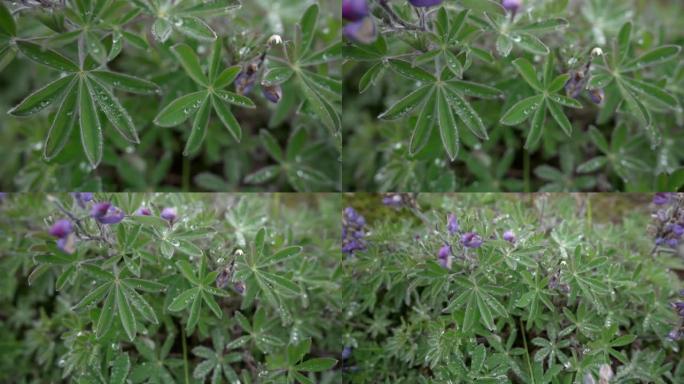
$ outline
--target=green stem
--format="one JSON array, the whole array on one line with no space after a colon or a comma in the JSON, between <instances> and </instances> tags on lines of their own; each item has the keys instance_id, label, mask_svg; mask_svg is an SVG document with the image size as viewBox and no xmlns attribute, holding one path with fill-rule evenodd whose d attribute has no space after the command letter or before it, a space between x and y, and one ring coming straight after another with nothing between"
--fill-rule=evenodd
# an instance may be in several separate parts
<instances>
[{"instance_id":1,"label":"green stem","mask_svg":"<svg viewBox=\"0 0 684 384\"><path fill-rule=\"evenodd\" d=\"M523 342L526 354L526 361L528 366L530 378L533 383L535 379L533 370L531 365L528 347L526 339L526 336L525 329L522 322L522 318L519 318L519 323L522 334Z\"/></svg>"},{"instance_id":2,"label":"green stem","mask_svg":"<svg viewBox=\"0 0 684 384\"><path fill-rule=\"evenodd\" d=\"M526 193L530 193L531 191L530 178L530 155L528 151L529 150L524 150L523 164L524 172L524 189Z\"/></svg>"},{"instance_id":3,"label":"green stem","mask_svg":"<svg viewBox=\"0 0 684 384\"><path fill-rule=\"evenodd\" d=\"M187 355L187 347L186 340L185 329L181 327L182 347L183 353L184 367L185 383L188 384L190 383L189 378L189 369Z\"/></svg>"}]
</instances>

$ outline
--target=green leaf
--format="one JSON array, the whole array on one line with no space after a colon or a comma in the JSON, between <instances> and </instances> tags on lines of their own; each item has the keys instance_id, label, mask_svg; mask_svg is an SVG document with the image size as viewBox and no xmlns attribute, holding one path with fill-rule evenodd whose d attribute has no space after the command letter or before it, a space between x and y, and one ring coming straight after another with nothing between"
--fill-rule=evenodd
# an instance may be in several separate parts
<instances>
[{"instance_id":1,"label":"green leaf","mask_svg":"<svg viewBox=\"0 0 684 384\"><path fill-rule=\"evenodd\" d=\"M319 372L326 371L332 368L337 362L337 360L333 358L313 358L315 359L310 359L299 364L294 367L297 371L314 372Z\"/></svg>"},{"instance_id":2,"label":"green leaf","mask_svg":"<svg viewBox=\"0 0 684 384\"><path fill-rule=\"evenodd\" d=\"M572 132L572 125L565 114L561 107L557 104L553 102L547 102L546 106L547 105L551 114L567 136L571 138Z\"/></svg>"},{"instance_id":3,"label":"green leaf","mask_svg":"<svg viewBox=\"0 0 684 384\"><path fill-rule=\"evenodd\" d=\"M624 346L630 344L635 340L637 339L637 335L624 335L615 339L610 343L612 347L617 347Z\"/></svg>"},{"instance_id":4,"label":"green leaf","mask_svg":"<svg viewBox=\"0 0 684 384\"><path fill-rule=\"evenodd\" d=\"M75 76L72 75L66 76L52 82L28 96L17 105L8 111L8 114L15 116L29 116L38 112L51 105L52 103L61 98L65 91L66 91L72 87Z\"/></svg>"},{"instance_id":5,"label":"green leaf","mask_svg":"<svg viewBox=\"0 0 684 384\"><path fill-rule=\"evenodd\" d=\"M584 163L580 164L577 168L577 173L589 173L594 172L604 167L607 163L607 158L603 156L599 156L589 160Z\"/></svg>"},{"instance_id":6,"label":"green leaf","mask_svg":"<svg viewBox=\"0 0 684 384\"><path fill-rule=\"evenodd\" d=\"M190 310L190 314L188 318L188 321L186 325L186 329L190 334L197 324L198 323L202 300L200 298L198 293L194 299L194 301Z\"/></svg>"},{"instance_id":7,"label":"green leaf","mask_svg":"<svg viewBox=\"0 0 684 384\"><path fill-rule=\"evenodd\" d=\"M525 33L520 33L511 35L511 40L523 49L534 54L541 55L546 55L550 52L548 47L541 42L538 38L532 35Z\"/></svg>"},{"instance_id":8,"label":"green leaf","mask_svg":"<svg viewBox=\"0 0 684 384\"><path fill-rule=\"evenodd\" d=\"M544 97L543 95L537 95L522 100L513 105L501 118L500 122L505 125L517 125L525 121L536 111L542 106Z\"/></svg>"},{"instance_id":9,"label":"green leaf","mask_svg":"<svg viewBox=\"0 0 684 384\"><path fill-rule=\"evenodd\" d=\"M118 99L107 89L95 79L92 78L88 80L89 87L95 100L109 121L124 139L132 143L136 144L140 143L136 129L130 116L120 103Z\"/></svg>"},{"instance_id":10,"label":"green leaf","mask_svg":"<svg viewBox=\"0 0 684 384\"><path fill-rule=\"evenodd\" d=\"M566 19L560 18L554 18L550 19L539 21L520 27L516 27L515 30L518 31L538 33L539 32L547 32L561 30L567 27L569 23Z\"/></svg>"},{"instance_id":11,"label":"green leaf","mask_svg":"<svg viewBox=\"0 0 684 384\"><path fill-rule=\"evenodd\" d=\"M419 67L414 66L410 63L406 61L402 60L395 59L391 59L389 62L391 68L395 71L401 75L410 79L431 83L436 80L434 76L428 72Z\"/></svg>"},{"instance_id":12,"label":"green leaf","mask_svg":"<svg viewBox=\"0 0 684 384\"><path fill-rule=\"evenodd\" d=\"M199 292L199 288L191 288L181 293L176 297L172 301L170 305L168 306L168 310L174 312L180 311L184 309L189 306L192 301L195 300Z\"/></svg>"},{"instance_id":13,"label":"green leaf","mask_svg":"<svg viewBox=\"0 0 684 384\"><path fill-rule=\"evenodd\" d=\"M113 318L113 313L115 304L116 293L116 289L113 288L109 290L107 297L104 302L102 309L99 316L96 328L96 336L99 340L111 327L112 322Z\"/></svg>"},{"instance_id":14,"label":"green leaf","mask_svg":"<svg viewBox=\"0 0 684 384\"><path fill-rule=\"evenodd\" d=\"M529 149L533 147L538 142L541 137L543 132L543 128L545 123L546 109L543 100L540 106L536 109L526 141L524 148Z\"/></svg>"},{"instance_id":15,"label":"green leaf","mask_svg":"<svg viewBox=\"0 0 684 384\"><path fill-rule=\"evenodd\" d=\"M221 99L231 104L247 108L254 108L256 107L253 101L245 96L239 95L235 93L223 90L216 90L215 95Z\"/></svg>"},{"instance_id":16,"label":"green leaf","mask_svg":"<svg viewBox=\"0 0 684 384\"><path fill-rule=\"evenodd\" d=\"M123 289L126 292L127 298L130 302L143 317L146 320L155 324L159 324L159 322L153 308L151 306L142 296L134 290L127 286L124 286Z\"/></svg>"},{"instance_id":17,"label":"green leaf","mask_svg":"<svg viewBox=\"0 0 684 384\"><path fill-rule=\"evenodd\" d=\"M472 329L475 324L477 320L477 315L478 313L476 299L475 295L471 293L469 296L466 307L465 312L463 326L463 331L468 332Z\"/></svg>"},{"instance_id":18,"label":"green leaf","mask_svg":"<svg viewBox=\"0 0 684 384\"><path fill-rule=\"evenodd\" d=\"M246 184L258 184L266 182L272 179L279 174L281 169L280 166L273 165L271 166L267 166L260 169L246 176L244 180Z\"/></svg>"},{"instance_id":19,"label":"green leaf","mask_svg":"<svg viewBox=\"0 0 684 384\"><path fill-rule=\"evenodd\" d=\"M117 286L115 289L117 300L117 306L121 323L130 341L133 341L136 335L137 331L136 326L136 322L132 310L126 296L121 288Z\"/></svg>"},{"instance_id":20,"label":"green leaf","mask_svg":"<svg viewBox=\"0 0 684 384\"><path fill-rule=\"evenodd\" d=\"M503 95L502 91L496 88L477 83L467 81L457 80L450 80L446 82L447 86L458 92L462 93L466 95L471 96L488 99L493 99L498 98Z\"/></svg>"},{"instance_id":21,"label":"green leaf","mask_svg":"<svg viewBox=\"0 0 684 384\"><path fill-rule=\"evenodd\" d=\"M441 90L436 91L436 107L438 118L438 123L440 131L440 136L444 147L451 161L452 161L457 157L459 148L459 136L458 129L454 115L447 101L445 91L440 89Z\"/></svg>"},{"instance_id":22,"label":"green leaf","mask_svg":"<svg viewBox=\"0 0 684 384\"><path fill-rule=\"evenodd\" d=\"M663 106L671 108L677 108L678 102L676 98L665 91L660 87L656 86L651 83L644 82L636 79L625 77L623 79L628 87L633 90L644 95L652 97L656 101Z\"/></svg>"},{"instance_id":23,"label":"green leaf","mask_svg":"<svg viewBox=\"0 0 684 384\"><path fill-rule=\"evenodd\" d=\"M198 379L204 379L217 365L215 357L210 360L206 360L197 365L193 371L193 378Z\"/></svg>"},{"instance_id":24,"label":"green leaf","mask_svg":"<svg viewBox=\"0 0 684 384\"><path fill-rule=\"evenodd\" d=\"M592 125L589 129L589 135L592 141L602 152L606 154L611 152L610 146L605 138L597 128ZM619 126L616 130L620 130Z\"/></svg>"},{"instance_id":25,"label":"green leaf","mask_svg":"<svg viewBox=\"0 0 684 384\"><path fill-rule=\"evenodd\" d=\"M314 3L310 6L306 10L301 19L299 24L301 28L301 35L302 33L300 52L306 52L310 47L314 37L316 30L316 26L318 15L319 10L318 5Z\"/></svg>"},{"instance_id":26,"label":"green leaf","mask_svg":"<svg viewBox=\"0 0 684 384\"><path fill-rule=\"evenodd\" d=\"M190 282L194 284L198 284L200 283L197 279L194 274L192 265L190 264L185 260L179 260L176 264L176 265L186 279Z\"/></svg>"},{"instance_id":27,"label":"green leaf","mask_svg":"<svg viewBox=\"0 0 684 384\"><path fill-rule=\"evenodd\" d=\"M480 315L480 317L487 328L491 331L496 329L492 315L490 309L484 301L479 295L475 295Z\"/></svg>"},{"instance_id":28,"label":"green leaf","mask_svg":"<svg viewBox=\"0 0 684 384\"><path fill-rule=\"evenodd\" d=\"M79 71L79 67L70 60L55 51L48 49L44 49L40 46L26 41L17 41L16 43L22 53L34 62L47 66L60 71L73 72Z\"/></svg>"},{"instance_id":29,"label":"green leaf","mask_svg":"<svg viewBox=\"0 0 684 384\"><path fill-rule=\"evenodd\" d=\"M267 131L262 129L260 132L260 139L263 145L272 158L279 162L284 162L284 158L283 155L282 150L276 139Z\"/></svg>"},{"instance_id":30,"label":"green leaf","mask_svg":"<svg viewBox=\"0 0 684 384\"><path fill-rule=\"evenodd\" d=\"M155 39L163 43L170 37L172 30L172 26L171 22L164 18L157 18L152 26L152 33Z\"/></svg>"},{"instance_id":31,"label":"green leaf","mask_svg":"<svg viewBox=\"0 0 684 384\"><path fill-rule=\"evenodd\" d=\"M411 138L409 150L411 155L414 155L424 148L429 141L433 129L436 104L436 92L431 91L424 106L421 110L415 125Z\"/></svg>"},{"instance_id":32,"label":"green leaf","mask_svg":"<svg viewBox=\"0 0 684 384\"><path fill-rule=\"evenodd\" d=\"M643 128L648 128L651 124L650 115L646 109L643 105L630 91L626 89L622 82L618 82L619 89L622 96L626 104L628 111L637 119L639 123Z\"/></svg>"},{"instance_id":33,"label":"green leaf","mask_svg":"<svg viewBox=\"0 0 684 384\"><path fill-rule=\"evenodd\" d=\"M377 117L384 120L395 120L404 117L420 105L433 88L430 84L417 89L391 106L390 108Z\"/></svg>"},{"instance_id":34,"label":"green leaf","mask_svg":"<svg viewBox=\"0 0 684 384\"><path fill-rule=\"evenodd\" d=\"M91 165L95 168L101 162L103 147L103 141L102 130L96 108L87 84L87 80L83 77L79 82L79 114L81 142L86 156Z\"/></svg>"},{"instance_id":35,"label":"green leaf","mask_svg":"<svg viewBox=\"0 0 684 384\"><path fill-rule=\"evenodd\" d=\"M194 244L186 240L179 240L176 248L180 251L189 256L194 257L198 257L203 255L201 248L200 248Z\"/></svg>"},{"instance_id":36,"label":"green leaf","mask_svg":"<svg viewBox=\"0 0 684 384\"><path fill-rule=\"evenodd\" d=\"M208 293L204 291L201 292L204 301L212 312L216 315L215 316L221 319L223 314L220 307L213 297Z\"/></svg>"},{"instance_id":37,"label":"green leaf","mask_svg":"<svg viewBox=\"0 0 684 384\"><path fill-rule=\"evenodd\" d=\"M566 107L577 108L582 108L582 104L578 101L576 99L556 94L554 94L549 96L549 99L552 101L562 105Z\"/></svg>"},{"instance_id":38,"label":"green leaf","mask_svg":"<svg viewBox=\"0 0 684 384\"><path fill-rule=\"evenodd\" d=\"M16 25L11 13L7 7L2 3L0 3L0 31L10 36L16 36Z\"/></svg>"},{"instance_id":39,"label":"green leaf","mask_svg":"<svg viewBox=\"0 0 684 384\"><path fill-rule=\"evenodd\" d=\"M204 1L190 7L182 9L175 13L180 14L187 16L209 17L213 16L224 15L237 8L241 5L239 0L214 0L210 1Z\"/></svg>"},{"instance_id":40,"label":"green leaf","mask_svg":"<svg viewBox=\"0 0 684 384\"><path fill-rule=\"evenodd\" d=\"M448 99L449 103L459 117L472 132L474 135L483 140L487 140L489 139L487 131L481 118L477 112L472 107L468 101L459 94L450 88L445 88L450 94Z\"/></svg>"},{"instance_id":41,"label":"green leaf","mask_svg":"<svg viewBox=\"0 0 684 384\"><path fill-rule=\"evenodd\" d=\"M665 45L656 48L648 52L628 63L620 69L624 72L638 70L668 61L676 57L680 53L681 47L674 45Z\"/></svg>"},{"instance_id":42,"label":"green leaf","mask_svg":"<svg viewBox=\"0 0 684 384\"><path fill-rule=\"evenodd\" d=\"M233 83L241 71L241 67L237 65L228 68L222 71L215 80L213 85L215 89L221 89Z\"/></svg>"},{"instance_id":43,"label":"green leaf","mask_svg":"<svg viewBox=\"0 0 684 384\"><path fill-rule=\"evenodd\" d=\"M208 79L204 73L199 62L199 59L193 49L186 44L177 44L172 49L174 54L181 64L187 74L197 83L203 86L207 86L209 83Z\"/></svg>"},{"instance_id":44,"label":"green leaf","mask_svg":"<svg viewBox=\"0 0 684 384\"><path fill-rule=\"evenodd\" d=\"M519 58L515 60L514 59L513 63L517 70L526 82L534 89L539 91L543 91L543 86L538 80L536 72L534 68L530 62L524 58Z\"/></svg>"},{"instance_id":45,"label":"green leaf","mask_svg":"<svg viewBox=\"0 0 684 384\"><path fill-rule=\"evenodd\" d=\"M239 123L234 116L230 110L229 106L217 97L212 94L212 104L215 111L221 121L226 128L235 140L239 143L241 140L242 135L242 131Z\"/></svg>"},{"instance_id":46,"label":"green leaf","mask_svg":"<svg viewBox=\"0 0 684 384\"><path fill-rule=\"evenodd\" d=\"M137 94L154 94L159 93L160 89L156 84L150 81L124 74L115 72L99 70L88 72L102 83L114 88Z\"/></svg>"},{"instance_id":47,"label":"green leaf","mask_svg":"<svg viewBox=\"0 0 684 384\"><path fill-rule=\"evenodd\" d=\"M182 96L173 101L164 108L155 118L154 123L163 127L172 127L181 124L201 106L207 95L207 91L200 91Z\"/></svg>"},{"instance_id":48,"label":"green leaf","mask_svg":"<svg viewBox=\"0 0 684 384\"><path fill-rule=\"evenodd\" d=\"M496 41L496 49L500 56L505 57L503 58L508 57L513 47L513 42L508 36L501 34L503 35L499 35Z\"/></svg>"},{"instance_id":49,"label":"green leaf","mask_svg":"<svg viewBox=\"0 0 684 384\"><path fill-rule=\"evenodd\" d=\"M283 66L279 67L272 68L267 72L263 76L262 82L267 85L274 85L283 83L291 78L294 72L291 68Z\"/></svg>"},{"instance_id":50,"label":"green leaf","mask_svg":"<svg viewBox=\"0 0 684 384\"><path fill-rule=\"evenodd\" d=\"M106 283L99 286L86 295L84 298L71 309L75 310L84 308L97 303L101 301L109 291L110 287L111 287L111 283Z\"/></svg>"},{"instance_id":51,"label":"green leaf","mask_svg":"<svg viewBox=\"0 0 684 384\"><path fill-rule=\"evenodd\" d=\"M178 17L173 20L173 28L185 35L194 39L207 42L213 42L217 37L216 33L202 20L193 16L189 16L185 17Z\"/></svg>"},{"instance_id":52,"label":"green leaf","mask_svg":"<svg viewBox=\"0 0 684 384\"><path fill-rule=\"evenodd\" d=\"M183 153L184 156L188 156L198 151L206 135L211 109L209 97L205 96L205 97L195 117L190 135L186 143Z\"/></svg>"},{"instance_id":53,"label":"green leaf","mask_svg":"<svg viewBox=\"0 0 684 384\"><path fill-rule=\"evenodd\" d=\"M444 50L445 59L446 63L449 68L456 76L461 77L463 72L463 67L456 55L447 49L448 50Z\"/></svg>"},{"instance_id":54,"label":"green leaf","mask_svg":"<svg viewBox=\"0 0 684 384\"><path fill-rule=\"evenodd\" d=\"M564 87L568 80L569 80L570 76L569 74L561 74L555 78L551 81L546 89L548 93L555 93L559 91Z\"/></svg>"},{"instance_id":55,"label":"green leaf","mask_svg":"<svg viewBox=\"0 0 684 384\"><path fill-rule=\"evenodd\" d=\"M320 118L325 126L332 135L336 135L340 128L341 123L339 117L332 106L326 102L310 83L306 76L300 76L300 88L304 95L306 100L315 114Z\"/></svg>"},{"instance_id":56,"label":"green leaf","mask_svg":"<svg viewBox=\"0 0 684 384\"><path fill-rule=\"evenodd\" d=\"M109 382L111 384L124 384L128 375L131 366L129 357L128 353L122 353L117 356L112 365L111 374Z\"/></svg>"},{"instance_id":57,"label":"green leaf","mask_svg":"<svg viewBox=\"0 0 684 384\"><path fill-rule=\"evenodd\" d=\"M557 169L547 165L541 165L534 169L534 174L538 177L545 180L552 181L562 180L565 176Z\"/></svg>"},{"instance_id":58,"label":"green leaf","mask_svg":"<svg viewBox=\"0 0 684 384\"><path fill-rule=\"evenodd\" d=\"M153 281L136 278L128 278L123 280L125 284L132 288L132 289L141 290L154 293L163 291L166 287L165 285Z\"/></svg>"},{"instance_id":59,"label":"green leaf","mask_svg":"<svg viewBox=\"0 0 684 384\"><path fill-rule=\"evenodd\" d=\"M631 35L632 25L630 22L626 22L621 28L618 34L617 40L618 44L619 62L623 61L627 56L629 52L629 44Z\"/></svg>"}]
</instances>

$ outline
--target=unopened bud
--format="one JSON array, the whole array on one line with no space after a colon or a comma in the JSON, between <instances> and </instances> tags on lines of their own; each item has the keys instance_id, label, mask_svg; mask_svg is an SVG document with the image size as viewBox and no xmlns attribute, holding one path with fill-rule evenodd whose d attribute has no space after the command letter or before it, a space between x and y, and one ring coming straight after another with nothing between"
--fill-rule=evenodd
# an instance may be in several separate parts
<instances>
[{"instance_id":1,"label":"unopened bud","mask_svg":"<svg viewBox=\"0 0 684 384\"><path fill-rule=\"evenodd\" d=\"M591 52L591 56L594 57L602 56L603 54L603 52L601 48L599 47L594 47Z\"/></svg>"},{"instance_id":2,"label":"unopened bud","mask_svg":"<svg viewBox=\"0 0 684 384\"><path fill-rule=\"evenodd\" d=\"M273 34L275 35L270 36L267 42L269 46L270 45L277 45L282 44L282 39L280 35L277 34Z\"/></svg>"}]
</instances>

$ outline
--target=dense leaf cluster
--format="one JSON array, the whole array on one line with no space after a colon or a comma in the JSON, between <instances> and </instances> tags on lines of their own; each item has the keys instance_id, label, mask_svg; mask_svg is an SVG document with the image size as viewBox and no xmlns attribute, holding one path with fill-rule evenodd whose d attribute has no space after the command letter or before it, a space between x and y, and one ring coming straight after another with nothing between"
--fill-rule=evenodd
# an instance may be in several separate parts
<instances>
[{"instance_id":1,"label":"dense leaf cluster","mask_svg":"<svg viewBox=\"0 0 684 384\"><path fill-rule=\"evenodd\" d=\"M618 0L579 1L559 0L494 1L447 0L443 1L368 1L367 21L375 28L355 28L355 21L348 21L345 28L345 110L349 110L345 126L345 184L348 189L372 191L532 191L631 190L635 191L676 190L684 185L682 158L676 150L682 139L682 81L684 73L680 52L683 35L674 14L682 11L680 2L667 1L656 4ZM604 145L608 137L613 137L612 146Z\"/></svg>"},{"instance_id":2,"label":"dense leaf cluster","mask_svg":"<svg viewBox=\"0 0 684 384\"><path fill-rule=\"evenodd\" d=\"M0 205L0 264L4 276L0 283L0 382L153 383L227 383L339 383L340 372L334 368L339 350L341 313L338 238L339 199L313 195L281 196L158 194L97 194L91 199L76 195L17 194L5 196ZM111 212L125 213L118 223L95 218L96 203L111 202Z\"/></svg>"},{"instance_id":3,"label":"dense leaf cluster","mask_svg":"<svg viewBox=\"0 0 684 384\"><path fill-rule=\"evenodd\" d=\"M8 112L0 117L5 141L0 187L5 190L147 190L156 187L226 191L241 188L259 188L267 182L281 190L338 190L339 170L341 93L339 23L335 22L336 8L327 0L302 4L286 1L276 10L267 2L251 2L241 5L238 0L134 0L73 0L65 1L0 2L0 82L3 88L0 104ZM270 159L263 150L271 152L272 141L288 147L290 156Z\"/></svg>"},{"instance_id":4,"label":"dense leaf cluster","mask_svg":"<svg viewBox=\"0 0 684 384\"><path fill-rule=\"evenodd\" d=\"M357 194L345 201L367 217L366 247L343 260L343 268L355 283L344 285L343 297L346 307L343 339L347 354L342 367L354 383L429 383L433 382L476 383L676 383L684 381L684 364L681 358L681 343L669 333L680 328L682 319L669 303L680 298L681 283L676 274L684 270L680 247L663 252L654 247L649 196L587 195L572 196L539 194L520 196L497 194L419 195L418 202L383 208L378 195ZM471 242L474 233L482 239L481 244Z\"/></svg>"}]
</instances>

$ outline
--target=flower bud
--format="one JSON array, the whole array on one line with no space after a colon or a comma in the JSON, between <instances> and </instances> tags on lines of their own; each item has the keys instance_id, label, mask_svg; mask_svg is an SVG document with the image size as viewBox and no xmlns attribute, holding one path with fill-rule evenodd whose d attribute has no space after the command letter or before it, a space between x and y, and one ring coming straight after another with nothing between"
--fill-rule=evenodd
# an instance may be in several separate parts
<instances>
[{"instance_id":1,"label":"flower bud","mask_svg":"<svg viewBox=\"0 0 684 384\"><path fill-rule=\"evenodd\" d=\"M345 346L343 349L341 356L342 360L346 360L350 358L352 354L352 348L349 346Z\"/></svg>"},{"instance_id":2,"label":"flower bud","mask_svg":"<svg viewBox=\"0 0 684 384\"><path fill-rule=\"evenodd\" d=\"M508 230L503 233L503 238L504 240L509 242L510 243L515 243L517 239L515 234L512 230Z\"/></svg>"},{"instance_id":3,"label":"flower bud","mask_svg":"<svg viewBox=\"0 0 684 384\"><path fill-rule=\"evenodd\" d=\"M360 20L346 24L343 29L343 35L350 40L363 44L368 44L372 43L376 40L377 36L375 24L371 17L367 17Z\"/></svg>"},{"instance_id":4,"label":"flower bud","mask_svg":"<svg viewBox=\"0 0 684 384\"><path fill-rule=\"evenodd\" d=\"M269 46L270 45L277 45L282 44L282 38L280 35L276 34L270 36L267 42Z\"/></svg>"},{"instance_id":5,"label":"flower bud","mask_svg":"<svg viewBox=\"0 0 684 384\"><path fill-rule=\"evenodd\" d=\"M482 245L483 241L482 239L477 233L473 232L468 232L464 234L463 234L461 238L461 242L463 246L470 248L478 248Z\"/></svg>"},{"instance_id":6,"label":"flower bud","mask_svg":"<svg viewBox=\"0 0 684 384\"><path fill-rule=\"evenodd\" d=\"M262 82L262 92L265 98L276 105L282 97L282 89L280 85L264 85Z\"/></svg>"},{"instance_id":7,"label":"flower bud","mask_svg":"<svg viewBox=\"0 0 684 384\"><path fill-rule=\"evenodd\" d=\"M409 0L409 2L412 6L417 7L430 7L439 5L444 1L442 0Z\"/></svg>"},{"instance_id":8,"label":"flower bud","mask_svg":"<svg viewBox=\"0 0 684 384\"><path fill-rule=\"evenodd\" d=\"M342 5L342 16L345 20L352 21L358 21L369 15L369 10L367 0L343 0Z\"/></svg>"},{"instance_id":9,"label":"flower bud","mask_svg":"<svg viewBox=\"0 0 684 384\"><path fill-rule=\"evenodd\" d=\"M239 73L234 82L237 93L241 95L246 95L250 93L254 86L257 77L259 65L258 61L249 64Z\"/></svg>"},{"instance_id":10,"label":"flower bud","mask_svg":"<svg viewBox=\"0 0 684 384\"><path fill-rule=\"evenodd\" d=\"M49 234L57 238L61 239L67 237L72 231L72 225L70 221L66 219L60 219L53 224L49 230Z\"/></svg>"},{"instance_id":11,"label":"flower bud","mask_svg":"<svg viewBox=\"0 0 684 384\"><path fill-rule=\"evenodd\" d=\"M122 221L125 216L124 212L119 209L108 202L101 202L93 205L93 207L91 210L91 216L97 221L102 224L116 224Z\"/></svg>"},{"instance_id":12,"label":"flower bud","mask_svg":"<svg viewBox=\"0 0 684 384\"><path fill-rule=\"evenodd\" d=\"M517 13L518 10L522 4L522 0L502 0L502 5L505 9L513 14Z\"/></svg>"},{"instance_id":13,"label":"flower bud","mask_svg":"<svg viewBox=\"0 0 684 384\"><path fill-rule=\"evenodd\" d=\"M452 236L458 232L459 228L458 220L457 220L456 216L452 213L450 213L447 218L447 229L450 235L452 235Z\"/></svg>"},{"instance_id":14,"label":"flower bud","mask_svg":"<svg viewBox=\"0 0 684 384\"><path fill-rule=\"evenodd\" d=\"M439 249L438 254L438 258L441 259L447 259L451 252L451 247L447 244L445 244Z\"/></svg>"},{"instance_id":15,"label":"flower bud","mask_svg":"<svg viewBox=\"0 0 684 384\"><path fill-rule=\"evenodd\" d=\"M136 211L136 215L139 216L151 216L152 214L152 213L150 209L145 207L141 207Z\"/></svg>"},{"instance_id":16,"label":"flower bud","mask_svg":"<svg viewBox=\"0 0 684 384\"><path fill-rule=\"evenodd\" d=\"M87 192L73 192L72 195L76 201L78 205L82 208L86 208L86 203L91 201L93 198L93 193Z\"/></svg>"},{"instance_id":17,"label":"flower bud","mask_svg":"<svg viewBox=\"0 0 684 384\"><path fill-rule=\"evenodd\" d=\"M177 211L175 207L168 207L163 209L160 215L161 218L168 221L170 223L172 223L176 221L177 217Z\"/></svg>"},{"instance_id":18,"label":"flower bud","mask_svg":"<svg viewBox=\"0 0 684 384\"><path fill-rule=\"evenodd\" d=\"M605 93L603 89L593 89L589 91L589 96L592 102L596 104L601 104L603 101L605 97Z\"/></svg>"},{"instance_id":19,"label":"flower bud","mask_svg":"<svg viewBox=\"0 0 684 384\"><path fill-rule=\"evenodd\" d=\"M242 282L237 282L234 284L234 288L240 295L244 294L246 288L244 283Z\"/></svg>"}]
</instances>

